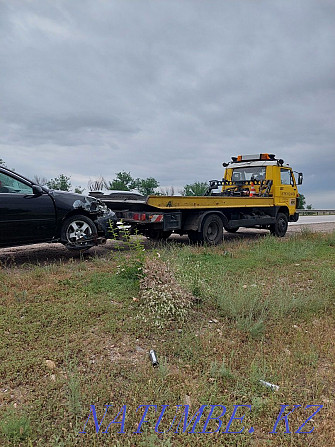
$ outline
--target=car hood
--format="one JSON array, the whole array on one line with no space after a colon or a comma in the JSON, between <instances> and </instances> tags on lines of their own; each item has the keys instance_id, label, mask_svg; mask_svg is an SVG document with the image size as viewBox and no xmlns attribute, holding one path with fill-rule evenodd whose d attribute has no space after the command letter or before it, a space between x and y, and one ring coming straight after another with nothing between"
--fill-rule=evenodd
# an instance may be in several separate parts
<instances>
[{"instance_id":1,"label":"car hood","mask_svg":"<svg viewBox=\"0 0 335 447\"><path fill-rule=\"evenodd\" d=\"M64 205L73 207L75 209L83 209L90 212L105 212L106 205L104 204L98 199L94 197L86 196L81 194L64 191L52 190L47 191L54 199L56 203L63 203Z\"/></svg>"},{"instance_id":2,"label":"car hood","mask_svg":"<svg viewBox=\"0 0 335 447\"><path fill-rule=\"evenodd\" d=\"M59 198L63 198L65 200L73 201L77 200L81 200L83 201L87 200L91 202L93 200L94 201L98 200L96 198L77 193L70 192L66 191L54 190L48 190L49 194L51 194L55 199Z\"/></svg>"}]
</instances>

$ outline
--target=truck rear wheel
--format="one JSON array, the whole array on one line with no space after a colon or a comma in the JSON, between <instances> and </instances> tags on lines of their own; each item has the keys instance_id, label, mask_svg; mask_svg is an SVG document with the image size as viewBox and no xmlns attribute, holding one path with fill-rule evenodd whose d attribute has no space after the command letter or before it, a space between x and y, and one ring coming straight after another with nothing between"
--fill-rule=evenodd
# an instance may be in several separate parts
<instances>
[{"instance_id":1,"label":"truck rear wheel","mask_svg":"<svg viewBox=\"0 0 335 447\"><path fill-rule=\"evenodd\" d=\"M214 215L208 215L204 220L202 225L201 240L205 243L212 245L216 245L222 243L223 237L223 223L221 218L217 215L213 214Z\"/></svg>"},{"instance_id":2,"label":"truck rear wheel","mask_svg":"<svg viewBox=\"0 0 335 447\"><path fill-rule=\"evenodd\" d=\"M284 237L286 233L288 226L288 219L286 214L282 213L278 213L275 223L270 225L270 233L278 237Z\"/></svg>"}]
</instances>

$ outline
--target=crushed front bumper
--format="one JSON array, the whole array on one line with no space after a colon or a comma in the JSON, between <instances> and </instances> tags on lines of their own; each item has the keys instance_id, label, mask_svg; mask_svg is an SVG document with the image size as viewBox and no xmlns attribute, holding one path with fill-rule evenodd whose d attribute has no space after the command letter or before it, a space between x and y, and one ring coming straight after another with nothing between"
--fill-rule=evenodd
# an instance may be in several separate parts
<instances>
[{"instance_id":1,"label":"crushed front bumper","mask_svg":"<svg viewBox=\"0 0 335 447\"><path fill-rule=\"evenodd\" d=\"M109 210L105 213L103 215L98 217L94 221L97 227L98 231L98 233L102 235L106 241L107 238L108 239L113 239L115 238L118 231L117 226L117 222L118 220L115 213L113 211ZM99 240L100 238L96 239Z\"/></svg>"}]
</instances>

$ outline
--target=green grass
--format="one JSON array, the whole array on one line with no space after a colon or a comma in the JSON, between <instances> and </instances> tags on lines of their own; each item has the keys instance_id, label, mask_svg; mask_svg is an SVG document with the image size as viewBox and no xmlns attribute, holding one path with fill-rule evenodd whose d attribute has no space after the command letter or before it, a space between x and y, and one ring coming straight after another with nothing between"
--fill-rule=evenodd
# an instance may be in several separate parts
<instances>
[{"instance_id":1,"label":"green grass","mask_svg":"<svg viewBox=\"0 0 335 447\"><path fill-rule=\"evenodd\" d=\"M198 247L169 243L144 251L138 238L131 242L131 250L122 250L127 244L122 244L107 257L38 266L32 264L3 266L0 270L0 350L0 419L0 446L108 446L231 445L312 446L331 445L334 437L334 402L333 394L334 372L335 234L321 235L305 232L282 240L267 236L251 241L235 239L218 247ZM163 436L155 433L154 427L162 405L169 405L159 427L161 431L168 429L176 413L176 406L190 404L192 416L201 405L224 405L228 408L223 418L223 427L227 426L235 404L252 404L242 424L248 427L243 434L175 434L172 430ZM168 264L174 275L174 298L193 295L192 306L183 309L182 319L172 312L162 326L153 324L152 318L142 318L150 291L150 284L142 291L140 283L145 277L147 264L154 273ZM306 428L316 427L312 435L284 434L284 423L279 424L277 435L269 435L282 404L323 404L324 408ZM95 434L91 416L85 435L78 435L87 420L91 403L95 404L100 421L106 404L114 404L106 418L105 429L123 406L127 405L125 434L117 434L121 424L112 424L109 434ZM144 404L157 404L157 413L149 410L141 435L132 435L143 413L137 407ZM289 417L291 430L297 429L310 413L299 408ZM152 288L165 291L154 296L166 302L166 281L171 282L168 276L159 284L160 273L155 275ZM149 349L155 349L161 364L153 369L148 356ZM260 384L261 379L280 386L276 392ZM231 431L238 431L243 425L234 420ZM206 430L216 430L216 422L211 420ZM247 432L251 425L256 429L252 435ZM202 431L204 417L196 431Z\"/></svg>"},{"instance_id":2,"label":"green grass","mask_svg":"<svg viewBox=\"0 0 335 447\"><path fill-rule=\"evenodd\" d=\"M17 413L10 408L6 413L3 414L2 419L0 425L0 430L7 441L12 442L13 443L26 440L30 433L30 423L29 418L25 415L21 415Z\"/></svg>"}]
</instances>

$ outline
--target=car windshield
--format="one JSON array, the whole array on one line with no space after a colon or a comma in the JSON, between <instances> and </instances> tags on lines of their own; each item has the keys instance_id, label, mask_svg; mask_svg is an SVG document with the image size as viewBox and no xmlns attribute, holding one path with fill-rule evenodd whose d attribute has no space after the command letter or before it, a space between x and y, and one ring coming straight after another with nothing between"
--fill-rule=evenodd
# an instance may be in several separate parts
<instances>
[{"instance_id":1,"label":"car windshield","mask_svg":"<svg viewBox=\"0 0 335 447\"><path fill-rule=\"evenodd\" d=\"M235 182L244 181L257 180L255 181L265 180L265 176L266 168L264 167L242 167L240 168L236 168L233 170L232 177L232 181Z\"/></svg>"}]
</instances>

